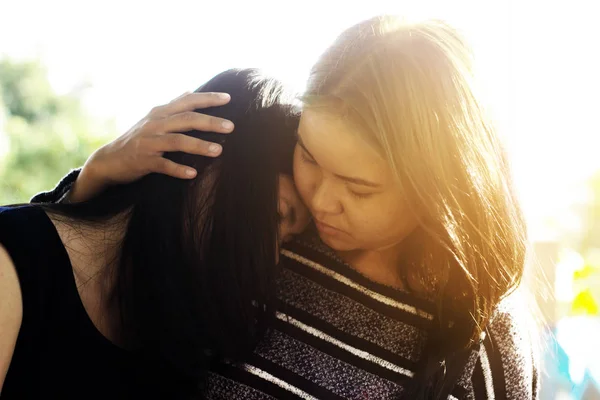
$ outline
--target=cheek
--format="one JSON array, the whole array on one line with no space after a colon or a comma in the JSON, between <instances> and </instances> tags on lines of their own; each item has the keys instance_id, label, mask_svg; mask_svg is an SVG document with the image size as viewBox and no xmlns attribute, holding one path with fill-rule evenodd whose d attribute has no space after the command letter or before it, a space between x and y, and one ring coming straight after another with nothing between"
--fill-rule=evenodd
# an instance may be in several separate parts
<instances>
[{"instance_id":1,"label":"cheek","mask_svg":"<svg viewBox=\"0 0 600 400\"><path fill-rule=\"evenodd\" d=\"M349 207L346 211L348 221L351 225L355 238L369 242L393 242L401 240L416 228L417 224L416 218L404 202L400 201L380 200L382 201L376 201L362 207Z\"/></svg>"}]
</instances>

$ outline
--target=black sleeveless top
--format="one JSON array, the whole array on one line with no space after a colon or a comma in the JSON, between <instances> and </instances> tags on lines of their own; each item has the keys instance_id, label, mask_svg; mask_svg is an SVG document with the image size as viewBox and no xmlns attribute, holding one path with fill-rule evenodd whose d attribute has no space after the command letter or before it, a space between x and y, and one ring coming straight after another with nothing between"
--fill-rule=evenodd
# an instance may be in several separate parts
<instances>
[{"instance_id":1,"label":"black sleeveless top","mask_svg":"<svg viewBox=\"0 0 600 400\"><path fill-rule=\"evenodd\" d=\"M86 312L79 295L68 254L53 224L44 211L36 206L23 206L14 208L0 207L0 242L6 248L16 267L21 287L23 306L23 319L12 360L6 377L0 399L88 399L187 398L186 387L165 365L145 358L142 354L126 351L113 344L98 331Z\"/></svg>"}]
</instances>

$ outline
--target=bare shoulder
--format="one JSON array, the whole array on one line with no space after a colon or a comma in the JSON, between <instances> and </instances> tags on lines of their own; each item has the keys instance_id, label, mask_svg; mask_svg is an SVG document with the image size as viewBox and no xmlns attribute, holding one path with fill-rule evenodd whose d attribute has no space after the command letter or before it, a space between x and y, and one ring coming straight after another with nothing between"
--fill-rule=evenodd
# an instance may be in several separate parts
<instances>
[{"instance_id":1,"label":"bare shoulder","mask_svg":"<svg viewBox=\"0 0 600 400\"><path fill-rule=\"evenodd\" d=\"M23 312L21 291L18 276L13 262L7 250L0 244L0 392L3 385L5 376L11 361L19 330L21 325Z\"/></svg>"},{"instance_id":2,"label":"bare shoulder","mask_svg":"<svg viewBox=\"0 0 600 400\"><path fill-rule=\"evenodd\" d=\"M8 252L0 242L0 297L3 301L0 302L0 317L7 307L8 304L18 305L18 308L22 310L21 299L21 293L19 281L15 266Z\"/></svg>"}]
</instances>

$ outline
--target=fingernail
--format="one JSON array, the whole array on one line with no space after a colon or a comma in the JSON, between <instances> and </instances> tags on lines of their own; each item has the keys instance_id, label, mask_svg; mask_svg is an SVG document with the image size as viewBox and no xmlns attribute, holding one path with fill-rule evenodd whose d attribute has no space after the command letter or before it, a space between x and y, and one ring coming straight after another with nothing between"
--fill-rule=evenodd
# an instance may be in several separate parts
<instances>
[{"instance_id":1,"label":"fingernail","mask_svg":"<svg viewBox=\"0 0 600 400\"><path fill-rule=\"evenodd\" d=\"M230 95L226 93L219 93L218 95L220 99L226 100L230 99Z\"/></svg>"},{"instance_id":2,"label":"fingernail","mask_svg":"<svg viewBox=\"0 0 600 400\"><path fill-rule=\"evenodd\" d=\"M196 171L193 169L186 169L185 172L186 176L190 177L194 177L196 175Z\"/></svg>"},{"instance_id":3,"label":"fingernail","mask_svg":"<svg viewBox=\"0 0 600 400\"><path fill-rule=\"evenodd\" d=\"M219 153L221 149L221 146L217 144L211 144L208 148L209 152L215 154Z\"/></svg>"},{"instance_id":4,"label":"fingernail","mask_svg":"<svg viewBox=\"0 0 600 400\"><path fill-rule=\"evenodd\" d=\"M230 121L223 121L222 123L222 127L225 129L229 130L233 129L234 126L232 122Z\"/></svg>"}]
</instances>

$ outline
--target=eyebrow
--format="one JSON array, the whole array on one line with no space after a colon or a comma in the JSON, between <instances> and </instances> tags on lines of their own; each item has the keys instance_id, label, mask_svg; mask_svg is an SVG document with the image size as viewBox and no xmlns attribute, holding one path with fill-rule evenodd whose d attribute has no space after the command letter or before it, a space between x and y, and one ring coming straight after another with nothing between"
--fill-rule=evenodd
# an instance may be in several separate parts
<instances>
[{"instance_id":1,"label":"eyebrow","mask_svg":"<svg viewBox=\"0 0 600 400\"><path fill-rule=\"evenodd\" d=\"M338 178L351 183L370 187L377 188L381 187L381 185L376 183L371 182L360 178L344 176L345 175L333 174ZM303 150L314 160L315 158L306 147L303 142L301 137L298 133L298 143Z\"/></svg>"}]
</instances>

